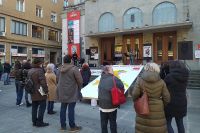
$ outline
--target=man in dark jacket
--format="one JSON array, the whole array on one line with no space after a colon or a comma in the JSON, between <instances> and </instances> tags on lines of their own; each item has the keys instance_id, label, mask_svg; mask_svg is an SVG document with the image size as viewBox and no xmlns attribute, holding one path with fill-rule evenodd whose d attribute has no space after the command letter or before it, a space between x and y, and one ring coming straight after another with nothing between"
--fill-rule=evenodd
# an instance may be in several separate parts
<instances>
[{"instance_id":1,"label":"man in dark jacket","mask_svg":"<svg viewBox=\"0 0 200 133\"><path fill-rule=\"evenodd\" d=\"M172 119L175 118L177 124L177 128L179 133L185 133L185 130L183 122L183 117L186 116L187 112L187 99L186 92L189 75L189 71L188 70L184 63L180 61L171 61L169 64L169 75L168 73L164 80L166 83L166 84L171 96L171 100L169 104L165 107L165 115L167 120L168 132L169 133L174 133L173 129L171 125Z\"/></svg>"},{"instance_id":2,"label":"man in dark jacket","mask_svg":"<svg viewBox=\"0 0 200 133\"><path fill-rule=\"evenodd\" d=\"M33 64L31 69L30 69L28 73L28 77L30 76L33 82L34 87L34 91L32 95L31 93L32 103L32 118L33 126L42 127L50 125L48 124L43 122L44 113L46 108L46 103L47 95L43 95L40 91L38 91L42 89L44 92L46 94L48 93L48 89L46 81L44 72L41 67L43 62L40 58L35 58L32 64ZM39 107L39 111L38 109Z\"/></svg>"},{"instance_id":3,"label":"man in dark jacket","mask_svg":"<svg viewBox=\"0 0 200 133\"><path fill-rule=\"evenodd\" d=\"M81 130L81 127L80 127L75 124L74 115L75 111L74 111L76 103L82 97L80 97L82 85L83 81L80 73L77 67L72 64L71 63L71 56L67 55L64 58L64 65L58 70L60 70L58 78L58 82L57 93L58 99L61 103L60 115L61 129L62 130L66 130L66 110L68 105L68 115L69 121L70 131L77 131Z\"/></svg>"},{"instance_id":4,"label":"man in dark jacket","mask_svg":"<svg viewBox=\"0 0 200 133\"><path fill-rule=\"evenodd\" d=\"M9 78L11 70L11 66L7 60L4 64L4 72L6 75L6 79L4 81L4 85L9 85L10 83L10 79Z\"/></svg>"}]
</instances>

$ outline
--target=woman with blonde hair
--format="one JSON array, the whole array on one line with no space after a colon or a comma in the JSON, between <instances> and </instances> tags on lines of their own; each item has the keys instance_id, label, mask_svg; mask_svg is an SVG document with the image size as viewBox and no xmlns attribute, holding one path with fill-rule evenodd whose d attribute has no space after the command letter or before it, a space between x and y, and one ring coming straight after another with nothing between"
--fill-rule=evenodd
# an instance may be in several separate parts
<instances>
[{"instance_id":1,"label":"woman with blonde hair","mask_svg":"<svg viewBox=\"0 0 200 133\"><path fill-rule=\"evenodd\" d=\"M53 111L54 106L54 102L56 99L56 82L57 84L56 79L56 75L54 73L54 66L55 68L54 64L48 64L47 66L47 70L45 75L48 88L49 91L48 96L48 114L54 114L57 112Z\"/></svg>"},{"instance_id":2,"label":"woman with blonde hair","mask_svg":"<svg viewBox=\"0 0 200 133\"><path fill-rule=\"evenodd\" d=\"M149 108L150 113L148 114L150 115L144 115L136 114L136 118L135 133L167 133L166 118L165 119L164 107L170 100L170 95L166 86L165 82L160 78L159 74L160 70L159 66L155 63L147 63L144 67L144 71L141 76L137 80L135 84L134 88L132 92L133 101L136 101L142 94L144 89L147 92Z\"/></svg>"}]
</instances>

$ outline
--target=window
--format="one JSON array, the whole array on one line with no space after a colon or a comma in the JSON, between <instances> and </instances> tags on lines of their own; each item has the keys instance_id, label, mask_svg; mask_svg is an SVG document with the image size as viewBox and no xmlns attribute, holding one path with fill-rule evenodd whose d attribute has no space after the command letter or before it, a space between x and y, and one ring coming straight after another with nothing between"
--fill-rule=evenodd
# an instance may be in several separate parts
<instances>
[{"instance_id":1,"label":"window","mask_svg":"<svg viewBox=\"0 0 200 133\"><path fill-rule=\"evenodd\" d=\"M43 16L43 11L41 7L36 5L36 16L42 18Z\"/></svg>"},{"instance_id":2,"label":"window","mask_svg":"<svg viewBox=\"0 0 200 133\"><path fill-rule=\"evenodd\" d=\"M58 32L59 31L49 30L48 35L48 40L54 41L58 41Z\"/></svg>"},{"instance_id":3,"label":"window","mask_svg":"<svg viewBox=\"0 0 200 133\"><path fill-rule=\"evenodd\" d=\"M24 0L17 0L16 6L16 10L23 12L25 11L25 4Z\"/></svg>"},{"instance_id":4,"label":"window","mask_svg":"<svg viewBox=\"0 0 200 133\"><path fill-rule=\"evenodd\" d=\"M57 3L57 0L52 0L53 3Z\"/></svg>"},{"instance_id":5,"label":"window","mask_svg":"<svg viewBox=\"0 0 200 133\"><path fill-rule=\"evenodd\" d=\"M0 18L0 32L5 32L5 18L1 17Z\"/></svg>"},{"instance_id":6,"label":"window","mask_svg":"<svg viewBox=\"0 0 200 133\"><path fill-rule=\"evenodd\" d=\"M5 46L0 44L0 52L4 53L5 47Z\"/></svg>"},{"instance_id":7,"label":"window","mask_svg":"<svg viewBox=\"0 0 200 133\"><path fill-rule=\"evenodd\" d=\"M25 23L13 20L11 22L11 33L14 34L27 36L27 24Z\"/></svg>"},{"instance_id":8,"label":"window","mask_svg":"<svg viewBox=\"0 0 200 133\"><path fill-rule=\"evenodd\" d=\"M53 12L51 14L51 21L53 22L57 22L57 14Z\"/></svg>"},{"instance_id":9,"label":"window","mask_svg":"<svg viewBox=\"0 0 200 133\"><path fill-rule=\"evenodd\" d=\"M124 29L131 29L133 27L141 27L143 24L142 11L140 9L136 8L130 8L132 9L128 9L125 13L123 19Z\"/></svg>"},{"instance_id":10,"label":"window","mask_svg":"<svg viewBox=\"0 0 200 133\"><path fill-rule=\"evenodd\" d=\"M176 6L172 3L168 2L164 2L160 4L155 7L153 13L153 24L155 25L170 24L176 23L177 19L177 13Z\"/></svg>"},{"instance_id":11,"label":"window","mask_svg":"<svg viewBox=\"0 0 200 133\"><path fill-rule=\"evenodd\" d=\"M38 26L32 25L32 37L43 39L44 39L44 28Z\"/></svg>"},{"instance_id":12,"label":"window","mask_svg":"<svg viewBox=\"0 0 200 133\"><path fill-rule=\"evenodd\" d=\"M114 17L112 13L105 13L102 15L101 16L99 20L99 32L102 32L113 31L115 27Z\"/></svg>"}]
</instances>

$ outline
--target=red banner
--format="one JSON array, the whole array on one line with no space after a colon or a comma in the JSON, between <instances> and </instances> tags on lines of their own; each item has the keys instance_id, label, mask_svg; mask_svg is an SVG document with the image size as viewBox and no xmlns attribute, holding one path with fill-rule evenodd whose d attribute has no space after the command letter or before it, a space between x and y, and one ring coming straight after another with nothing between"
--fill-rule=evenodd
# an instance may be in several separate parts
<instances>
[{"instance_id":1,"label":"red banner","mask_svg":"<svg viewBox=\"0 0 200 133\"><path fill-rule=\"evenodd\" d=\"M75 11L68 12L67 15L67 21L68 37L68 52L71 56L75 51L77 54L79 58L80 56L80 12L79 10L75 10Z\"/></svg>"},{"instance_id":2,"label":"red banner","mask_svg":"<svg viewBox=\"0 0 200 133\"><path fill-rule=\"evenodd\" d=\"M200 44L197 45L198 49L199 51L200 49Z\"/></svg>"},{"instance_id":3,"label":"red banner","mask_svg":"<svg viewBox=\"0 0 200 133\"><path fill-rule=\"evenodd\" d=\"M67 15L67 19L68 21L75 20L80 20L80 11L79 10L75 10L75 11L68 12Z\"/></svg>"}]
</instances>

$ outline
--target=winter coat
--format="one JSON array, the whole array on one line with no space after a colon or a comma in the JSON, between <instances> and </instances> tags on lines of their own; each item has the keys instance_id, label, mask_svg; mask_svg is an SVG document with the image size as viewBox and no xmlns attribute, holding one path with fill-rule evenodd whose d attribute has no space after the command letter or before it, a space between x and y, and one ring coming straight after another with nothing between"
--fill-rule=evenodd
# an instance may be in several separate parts
<instances>
[{"instance_id":1,"label":"winter coat","mask_svg":"<svg viewBox=\"0 0 200 133\"><path fill-rule=\"evenodd\" d=\"M81 72L80 70L83 80L83 86L85 86L89 83L91 75L91 73L90 69L88 65L84 65L81 70Z\"/></svg>"},{"instance_id":2,"label":"winter coat","mask_svg":"<svg viewBox=\"0 0 200 133\"><path fill-rule=\"evenodd\" d=\"M40 87L42 87L44 92L47 94L48 94L48 89L45 77L45 75L41 67L34 65L33 66L28 72L28 76L31 75L34 86L34 92L35 93L31 94L32 101L38 101L45 100L47 99L47 95L42 96L39 91Z\"/></svg>"},{"instance_id":3,"label":"winter coat","mask_svg":"<svg viewBox=\"0 0 200 133\"><path fill-rule=\"evenodd\" d=\"M4 63L4 73L10 73L11 69L11 65L8 63Z\"/></svg>"},{"instance_id":4,"label":"winter coat","mask_svg":"<svg viewBox=\"0 0 200 133\"><path fill-rule=\"evenodd\" d=\"M136 82L136 83L132 92L133 101L136 101L142 94L143 89L145 88L146 91L149 99L148 99L150 114L147 116L136 114L136 118L135 133L167 133L166 118L165 119L164 109L164 105L166 105L170 100L170 95L166 87L166 86L165 82L161 79L158 73L154 72L150 72L144 71L141 76Z\"/></svg>"},{"instance_id":5,"label":"winter coat","mask_svg":"<svg viewBox=\"0 0 200 133\"><path fill-rule=\"evenodd\" d=\"M0 63L0 72L3 72L3 66L1 62Z\"/></svg>"},{"instance_id":6,"label":"winter coat","mask_svg":"<svg viewBox=\"0 0 200 133\"><path fill-rule=\"evenodd\" d=\"M59 70L58 83L57 89L57 93L58 101L62 103L70 103L75 102L81 99L80 95L81 93L82 84L83 82L81 74L76 66L73 66L75 65L65 63Z\"/></svg>"},{"instance_id":7,"label":"winter coat","mask_svg":"<svg viewBox=\"0 0 200 133\"><path fill-rule=\"evenodd\" d=\"M48 88L49 93L48 94L48 101L55 101L57 97L56 94L56 87L57 89L56 85L57 87L56 76L53 72L48 72L47 70L47 73L45 75Z\"/></svg>"},{"instance_id":8,"label":"winter coat","mask_svg":"<svg viewBox=\"0 0 200 133\"><path fill-rule=\"evenodd\" d=\"M23 81L23 78L22 69L16 69L15 68L14 73L15 80L19 81Z\"/></svg>"},{"instance_id":9,"label":"winter coat","mask_svg":"<svg viewBox=\"0 0 200 133\"><path fill-rule=\"evenodd\" d=\"M166 76L164 80L166 83L166 84L171 96L171 100L169 104L165 107L165 113L166 117L181 117L186 116L187 112L187 102L186 91L189 74L189 71L185 68L186 69L175 68L174 69L170 69L170 73Z\"/></svg>"},{"instance_id":10,"label":"winter coat","mask_svg":"<svg viewBox=\"0 0 200 133\"><path fill-rule=\"evenodd\" d=\"M100 81L98 88L98 94L99 104L100 108L105 109L112 109L117 107L118 106L113 106L112 102L111 91L112 87L114 86L113 81L113 75L111 74L106 74L102 73ZM114 77L115 83L116 81L116 86L120 89L124 89L124 86L121 80L116 77Z\"/></svg>"}]
</instances>

